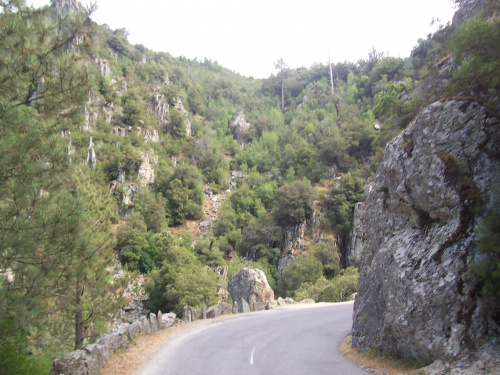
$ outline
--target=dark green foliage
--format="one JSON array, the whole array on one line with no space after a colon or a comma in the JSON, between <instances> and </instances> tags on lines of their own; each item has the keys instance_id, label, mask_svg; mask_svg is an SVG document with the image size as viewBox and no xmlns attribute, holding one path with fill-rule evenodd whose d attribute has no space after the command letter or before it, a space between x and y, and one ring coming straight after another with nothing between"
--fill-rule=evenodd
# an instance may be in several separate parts
<instances>
[{"instance_id":1,"label":"dark green foliage","mask_svg":"<svg viewBox=\"0 0 500 375\"><path fill-rule=\"evenodd\" d=\"M135 212L139 212L142 216L146 225L148 231L158 233L167 228L167 219L165 210L166 204L166 200L159 194L155 195L149 188L147 188L140 191L135 198L134 204Z\"/></svg>"},{"instance_id":2,"label":"dark green foliage","mask_svg":"<svg viewBox=\"0 0 500 375\"><path fill-rule=\"evenodd\" d=\"M120 257L122 262L127 265L128 269L132 271L139 270L143 272L150 270L153 262L148 253L149 248L147 226L142 216L139 212L134 211L127 217L127 221L121 226L118 235L118 246L121 248L120 253Z\"/></svg>"},{"instance_id":3,"label":"dark green foliage","mask_svg":"<svg viewBox=\"0 0 500 375\"><path fill-rule=\"evenodd\" d=\"M201 217L201 209L203 198L203 182L202 177L198 170L195 166L185 165L180 165L175 169L173 174L168 179L163 186L158 186L159 190L167 200L167 214L170 219L170 224L175 225L183 222L186 217L195 218Z\"/></svg>"},{"instance_id":4,"label":"dark green foliage","mask_svg":"<svg viewBox=\"0 0 500 375\"><path fill-rule=\"evenodd\" d=\"M218 243L213 239L206 239L202 240L199 240L195 246L194 250L200 262L206 265L211 266L217 266L224 265L225 263L222 252L219 247Z\"/></svg>"},{"instance_id":5,"label":"dark green foliage","mask_svg":"<svg viewBox=\"0 0 500 375\"><path fill-rule=\"evenodd\" d=\"M340 274L329 280L323 277L319 278L316 282L305 282L296 291L295 296L297 300L308 298L315 300L317 302L340 302L349 300L352 294L356 292L359 275L358 270L353 267L349 267L340 271Z\"/></svg>"},{"instance_id":6,"label":"dark green foliage","mask_svg":"<svg viewBox=\"0 0 500 375\"><path fill-rule=\"evenodd\" d=\"M273 215L277 224L282 227L286 227L299 224L311 218L312 212L312 203L317 195L315 191L312 187L309 182L303 181L294 181L292 184L283 186L278 189L274 198L273 209Z\"/></svg>"},{"instance_id":7,"label":"dark green foliage","mask_svg":"<svg viewBox=\"0 0 500 375\"><path fill-rule=\"evenodd\" d=\"M264 214L257 219L250 221L242 230L241 242L239 246L239 251L241 255L252 259L266 258L269 263L275 263L279 255L279 246L281 239L281 228L275 224L272 218Z\"/></svg>"},{"instance_id":8,"label":"dark green foliage","mask_svg":"<svg viewBox=\"0 0 500 375\"><path fill-rule=\"evenodd\" d=\"M452 36L451 43L451 48L454 54L456 70L454 71L448 87L449 94L454 95L461 93L464 95L477 95L485 92L489 89L494 89L498 90L500 87L500 64L497 51L500 40L500 24L497 22L490 22L477 18L469 20L457 29Z\"/></svg>"},{"instance_id":9,"label":"dark green foliage","mask_svg":"<svg viewBox=\"0 0 500 375\"><path fill-rule=\"evenodd\" d=\"M353 211L355 203L363 201L363 195L365 182L365 178L361 177L360 173L346 173L336 186L331 189L330 196L327 202L328 209L331 220L339 235L344 236L350 232Z\"/></svg>"},{"instance_id":10,"label":"dark green foliage","mask_svg":"<svg viewBox=\"0 0 500 375\"><path fill-rule=\"evenodd\" d=\"M332 278L338 274L340 270L340 255L336 246L328 242L319 242L312 247L313 255L317 259L322 263L324 276L328 279Z\"/></svg>"},{"instance_id":11,"label":"dark green foliage","mask_svg":"<svg viewBox=\"0 0 500 375\"><path fill-rule=\"evenodd\" d=\"M284 297L287 296L294 297L295 293L303 283L309 283L314 284L323 274L323 267L321 262L316 257L301 255L288 264L282 274L278 284L278 294Z\"/></svg>"},{"instance_id":12,"label":"dark green foliage","mask_svg":"<svg viewBox=\"0 0 500 375\"><path fill-rule=\"evenodd\" d=\"M484 217L481 225L478 231L480 235L478 243L478 253L473 267L473 271L477 276L482 287L481 291L483 295L497 301L500 296L500 212L494 212Z\"/></svg>"},{"instance_id":13,"label":"dark green foliage","mask_svg":"<svg viewBox=\"0 0 500 375\"><path fill-rule=\"evenodd\" d=\"M110 283L109 267L113 264L114 235L111 230L111 221L116 219L109 197L104 193L92 172L85 166L69 163L67 143L60 135L60 130L75 130L81 120L80 114L94 82L91 69L79 61L86 55L88 46L83 42L77 47L72 43L76 34L86 35L90 24L87 12L71 11L62 20L49 8L34 10L26 7L19 1L1 2L0 23L0 87L0 225L3 229L0 241L0 270L12 273L13 279L8 283L2 281L0 288L0 345L3 349L15 346L19 351L19 356L13 354L1 368L7 373L30 372L31 362L24 354L30 352L46 366L49 357L38 356L45 351L53 355L57 352L81 346L84 340L91 340L105 329L111 311L115 312L120 299L112 295L120 285Z\"/></svg>"},{"instance_id":14,"label":"dark green foliage","mask_svg":"<svg viewBox=\"0 0 500 375\"><path fill-rule=\"evenodd\" d=\"M182 314L182 310L185 305L194 307L199 309L204 301L209 306L217 303L217 277L213 271L201 266L198 262L195 255L188 249L182 246L174 245L165 250L165 258L160 269L154 271L150 274L151 282L145 287L150 297L148 302L149 308L153 311L173 311L180 315Z\"/></svg>"}]
</instances>

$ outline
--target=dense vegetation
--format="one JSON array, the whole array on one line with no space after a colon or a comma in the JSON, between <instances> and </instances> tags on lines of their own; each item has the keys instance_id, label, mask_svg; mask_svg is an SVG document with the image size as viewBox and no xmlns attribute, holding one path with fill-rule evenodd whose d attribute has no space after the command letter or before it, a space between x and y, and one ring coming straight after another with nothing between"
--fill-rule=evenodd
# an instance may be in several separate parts
<instances>
[{"instance_id":1,"label":"dense vegetation","mask_svg":"<svg viewBox=\"0 0 500 375\"><path fill-rule=\"evenodd\" d=\"M91 341L107 328L122 304L120 289L138 272L146 275L150 309L180 312L185 304L195 307L218 302L217 286L228 282L217 275L217 267L227 267L229 277L247 264L262 269L278 295L327 301L345 301L356 289L357 269L345 266L345 250L355 202L363 200L364 185L374 174L387 141L408 125L422 107L446 94L476 96L494 108L495 102L487 93L498 88L500 80L495 47L500 40L498 23L475 19L458 28L449 25L417 44L410 59L393 58L372 50L366 60L333 64L333 91L329 65L318 64L308 68L291 69L280 59L277 74L261 81L240 76L207 59L202 61L179 58L128 43L126 30L114 30L93 23L87 10L49 7L37 10L28 7L20 0L0 1L0 229L0 366L12 374L45 373L54 355ZM309 221L303 243L280 275L277 265L286 251L283 234ZM213 225L202 233L187 230L189 222L203 220L207 192L224 196ZM155 182L143 184L139 176L150 151ZM230 121L241 110L250 126L241 132ZM434 85L441 73L438 61L452 72L444 87ZM125 277L113 277L113 256L125 266ZM92 170L85 163L92 148L98 159ZM480 247L492 254L488 235ZM496 220L486 221L485 230L492 233ZM325 236L315 240L313 229L321 230Z\"/></svg>"}]
</instances>

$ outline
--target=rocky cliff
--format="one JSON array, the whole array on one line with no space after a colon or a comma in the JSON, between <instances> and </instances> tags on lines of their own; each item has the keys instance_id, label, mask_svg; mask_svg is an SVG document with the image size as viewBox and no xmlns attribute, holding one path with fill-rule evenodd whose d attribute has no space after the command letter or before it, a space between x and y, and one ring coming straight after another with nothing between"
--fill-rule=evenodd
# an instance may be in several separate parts
<instances>
[{"instance_id":1,"label":"rocky cliff","mask_svg":"<svg viewBox=\"0 0 500 375\"><path fill-rule=\"evenodd\" d=\"M366 204L366 214L363 220L364 233L366 238L361 259L361 274L354 308L353 345L360 350L375 349L403 357L430 360L447 355L456 356L470 349L479 347L488 336L499 334L498 322L492 318L470 269L476 256L477 227L486 211L500 208L500 121L488 113L486 109L476 102L456 99L434 103L425 109L411 126L387 145L384 158L377 173L373 189Z\"/></svg>"}]
</instances>

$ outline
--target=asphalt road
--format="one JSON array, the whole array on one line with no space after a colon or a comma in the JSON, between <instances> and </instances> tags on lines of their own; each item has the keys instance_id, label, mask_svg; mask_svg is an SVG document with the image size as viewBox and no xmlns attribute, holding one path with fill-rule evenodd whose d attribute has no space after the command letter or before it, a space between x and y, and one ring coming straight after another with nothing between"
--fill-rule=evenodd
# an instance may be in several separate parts
<instances>
[{"instance_id":1,"label":"asphalt road","mask_svg":"<svg viewBox=\"0 0 500 375\"><path fill-rule=\"evenodd\" d=\"M198 374L211 375L253 375L262 374L271 375L276 374L297 375L336 374L349 375L368 374L357 366L342 357L338 349L341 342L350 331L352 323L353 302L346 303L287 306L276 310L234 315L224 320L215 321L202 325L193 325L193 329L166 342L158 352L139 370L138 375L194 375Z\"/></svg>"}]
</instances>

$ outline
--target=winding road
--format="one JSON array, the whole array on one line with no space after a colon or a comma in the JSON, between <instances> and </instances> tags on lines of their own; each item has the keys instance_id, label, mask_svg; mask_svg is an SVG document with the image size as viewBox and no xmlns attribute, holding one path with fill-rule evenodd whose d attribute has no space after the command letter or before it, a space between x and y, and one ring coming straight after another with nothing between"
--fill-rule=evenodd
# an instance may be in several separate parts
<instances>
[{"instance_id":1,"label":"winding road","mask_svg":"<svg viewBox=\"0 0 500 375\"><path fill-rule=\"evenodd\" d=\"M235 315L228 318L201 325L193 325L193 329L166 342L136 375L191 375L202 374L207 375L284 374L288 375L323 374L362 375L367 373L341 356L338 347L345 336L349 334L352 323L353 302L331 304L295 305L268 311Z\"/></svg>"}]
</instances>

